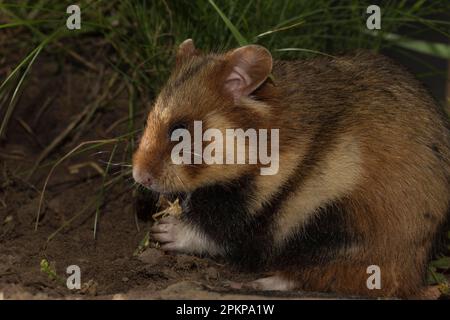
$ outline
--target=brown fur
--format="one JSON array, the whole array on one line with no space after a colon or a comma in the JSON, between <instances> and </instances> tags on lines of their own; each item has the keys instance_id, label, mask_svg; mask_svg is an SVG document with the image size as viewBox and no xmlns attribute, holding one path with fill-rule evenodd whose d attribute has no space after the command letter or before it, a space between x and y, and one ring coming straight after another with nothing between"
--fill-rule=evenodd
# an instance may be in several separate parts
<instances>
[{"instance_id":1,"label":"brown fur","mask_svg":"<svg viewBox=\"0 0 450 320\"><path fill-rule=\"evenodd\" d=\"M182 58L177 57L177 66L150 113L145 133L134 158L134 166L146 167L167 191L191 191L210 185L232 183L241 176L254 176L255 188L247 211L257 218L261 213L263 204L272 202L274 197L283 187L286 192L273 215L274 222L272 226L274 252L281 251L293 234L301 232L303 226L317 218L318 209L337 202L345 210L346 232L354 239L358 239L353 246L344 247L333 253L335 258L317 265L304 265L293 257L294 263L277 267L280 276L294 282L297 288L319 291L330 291L351 294L410 297L417 294L424 282L426 267L436 233L447 217L450 204L450 138L448 121L419 83L405 71L384 57L364 52L337 58L319 58L303 61L275 61L272 72L274 80L268 79L248 97L236 102L223 88L224 81L230 72L229 53L224 55L201 55L197 51ZM280 128L280 172L274 176L259 176L258 165L203 165L175 166L170 164L170 150L172 145L167 138L169 127L180 120L189 123L202 119L208 128ZM381 267L382 289L370 291L366 286L368 265L377 265Z\"/></svg>"}]
</instances>

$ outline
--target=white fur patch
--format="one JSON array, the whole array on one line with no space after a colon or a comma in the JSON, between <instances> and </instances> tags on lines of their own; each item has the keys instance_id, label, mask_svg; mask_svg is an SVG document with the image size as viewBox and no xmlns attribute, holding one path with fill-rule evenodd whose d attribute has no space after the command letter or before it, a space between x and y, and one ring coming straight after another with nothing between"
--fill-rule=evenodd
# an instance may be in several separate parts
<instances>
[{"instance_id":1,"label":"white fur patch","mask_svg":"<svg viewBox=\"0 0 450 320\"><path fill-rule=\"evenodd\" d=\"M312 172L311 176L293 196L286 203L281 210L281 215L276 227L275 234L275 243L280 248L298 227L306 223L315 213L318 209L347 194L353 190L357 184L362 174L359 144L353 137L342 137L334 150L329 153L320 166Z\"/></svg>"},{"instance_id":2,"label":"white fur patch","mask_svg":"<svg viewBox=\"0 0 450 320\"><path fill-rule=\"evenodd\" d=\"M186 253L202 254L219 255L223 253L223 249L213 241L205 234L199 231L195 228L182 222L181 220L173 217L168 217L162 219L151 228L153 238L161 243L161 249L169 251L174 251Z\"/></svg>"}]
</instances>

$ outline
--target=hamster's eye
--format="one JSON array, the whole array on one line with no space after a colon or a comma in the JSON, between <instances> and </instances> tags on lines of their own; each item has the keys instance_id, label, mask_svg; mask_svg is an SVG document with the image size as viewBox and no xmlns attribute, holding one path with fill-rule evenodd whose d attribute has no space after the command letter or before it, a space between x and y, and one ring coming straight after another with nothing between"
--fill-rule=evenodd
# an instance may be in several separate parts
<instances>
[{"instance_id":1,"label":"hamster's eye","mask_svg":"<svg viewBox=\"0 0 450 320\"><path fill-rule=\"evenodd\" d=\"M171 126L168 133L169 133L169 139L170 139L174 131L178 129L187 129L187 125L184 123L181 122L177 123Z\"/></svg>"}]
</instances>

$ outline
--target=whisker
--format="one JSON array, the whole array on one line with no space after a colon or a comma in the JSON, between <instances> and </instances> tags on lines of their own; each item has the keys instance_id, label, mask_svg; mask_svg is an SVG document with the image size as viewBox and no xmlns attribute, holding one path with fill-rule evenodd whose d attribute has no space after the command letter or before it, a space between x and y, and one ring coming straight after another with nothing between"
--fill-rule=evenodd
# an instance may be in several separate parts
<instances>
[{"instance_id":1,"label":"whisker","mask_svg":"<svg viewBox=\"0 0 450 320\"><path fill-rule=\"evenodd\" d=\"M182 185L185 190L186 188L186 186L182 180L179 176L180 175L176 174L175 170L174 172L175 176L176 176Z\"/></svg>"},{"instance_id":2,"label":"whisker","mask_svg":"<svg viewBox=\"0 0 450 320\"><path fill-rule=\"evenodd\" d=\"M89 156L95 156L96 155L108 153L108 154L112 152L108 151L99 151L94 153L93 153Z\"/></svg>"},{"instance_id":3,"label":"whisker","mask_svg":"<svg viewBox=\"0 0 450 320\"><path fill-rule=\"evenodd\" d=\"M132 165L130 164L118 162L118 163L109 162L101 160L96 160L99 162L103 164L115 166L132 167Z\"/></svg>"}]
</instances>

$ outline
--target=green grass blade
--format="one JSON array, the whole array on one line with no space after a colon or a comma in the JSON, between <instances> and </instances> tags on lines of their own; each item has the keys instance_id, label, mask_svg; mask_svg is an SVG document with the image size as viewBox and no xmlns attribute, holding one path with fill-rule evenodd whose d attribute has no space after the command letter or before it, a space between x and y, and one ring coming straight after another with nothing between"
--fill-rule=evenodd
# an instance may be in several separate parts
<instances>
[{"instance_id":1,"label":"green grass blade","mask_svg":"<svg viewBox=\"0 0 450 320\"><path fill-rule=\"evenodd\" d=\"M285 27L275 28L275 29L264 32L256 36L256 38L260 38L274 33L291 29L296 27L304 23L305 23L305 21L301 21L296 23Z\"/></svg>"},{"instance_id":2,"label":"green grass blade","mask_svg":"<svg viewBox=\"0 0 450 320\"><path fill-rule=\"evenodd\" d=\"M291 51L295 51L311 53L316 54L323 55L328 57L335 58L335 56L321 52L319 51L302 48L283 48L281 49L275 49L275 51L282 52Z\"/></svg>"},{"instance_id":3,"label":"green grass blade","mask_svg":"<svg viewBox=\"0 0 450 320\"><path fill-rule=\"evenodd\" d=\"M111 164L117 148L117 144L115 144L111 152L106 168L104 172L103 180L102 184L97 203L94 221L94 228L93 235L96 240L97 232L98 218L100 213L100 209L103 203L104 203L105 191L105 186L106 178L110 169Z\"/></svg>"},{"instance_id":4,"label":"green grass blade","mask_svg":"<svg viewBox=\"0 0 450 320\"><path fill-rule=\"evenodd\" d=\"M42 45L38 46L31 57L31 59L20 79L14 91L7 109L6 112L5 116L0 127L0 139L1 139L6 130L7 125L12 114L14 110L15 103L17 95L21 87L35 60L43 48L45 44L40 44ZM5 81L0 88L0 90L1 90L8 79L10 79L11 74Z\"/></svg>"},{"instance_id":5,"label":"green grass blade","mask_svg":"<svg viewBox=\"0 0 450 320\"><path fill-rule=\"evenodd\" d=\"M395 43L395 45L404 48L415 51L421 53L434 56L440 58L446 59L450 59L450 45L439 43L419 40L402 37L396 34L390 33L384 33L380 36L384 38L384 39Z\"/></svg>"},{"instance_id":6,"label":"green grass blade","mask_svg":"<svg viewBox=\"0 0 450 320\"><path fill-rule=\"evenodd\" d=\"M29 53L14 69L2 83L0 86L0 91L1 91L11 78L34 56L38 50L41 50L41 46L38 46Z\"/></svg>"},{"instance_id":7,"label":"green grass blade","mask_svg":"<svg viewBox=\"0 0 450 320\"><path fill-rule=\"evenodd\" d=\"M211 5L217 12L220 16L228 28L232 33L235 39L236 39L240 46L243 46L249 44L249 43L246 39L238 30L234 25L228 18L215 3L213 0L208 0Z\"/></svg>"}]
</instances>

